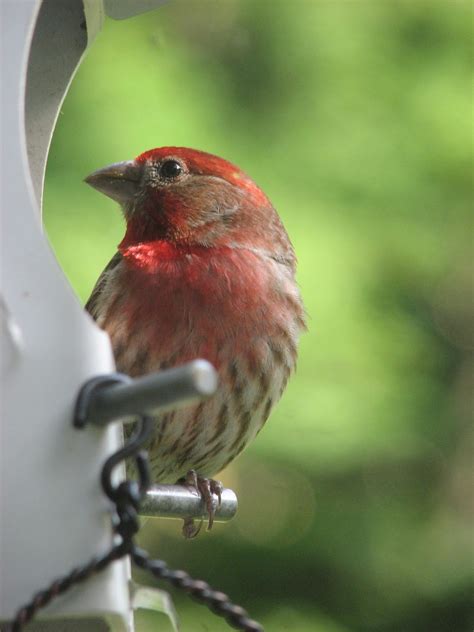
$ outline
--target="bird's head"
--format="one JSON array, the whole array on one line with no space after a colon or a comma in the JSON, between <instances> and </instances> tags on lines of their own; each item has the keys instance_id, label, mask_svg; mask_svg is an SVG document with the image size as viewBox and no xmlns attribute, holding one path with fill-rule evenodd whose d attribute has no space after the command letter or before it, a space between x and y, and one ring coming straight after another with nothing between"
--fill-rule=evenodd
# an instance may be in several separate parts
<instances>
[{"instance_id":1,"label":"bird's head","mask_svg":"<svg viewBox=\"0 0 474 632\"><path fill-rule=\"evenodd\" d=\"M225 246L258 249L268 252L277 258L293 260L293 251L285 231L271 203L259 187L241 170L224 159L201 151L178 147L163 147L144 152L133 160L117 163L96 171L85 179L88 184L121 204L127 224L127 231L121 246L128 247L143 243L164 240L178 247L206 247Z\"/></svg>"}]
</instances>

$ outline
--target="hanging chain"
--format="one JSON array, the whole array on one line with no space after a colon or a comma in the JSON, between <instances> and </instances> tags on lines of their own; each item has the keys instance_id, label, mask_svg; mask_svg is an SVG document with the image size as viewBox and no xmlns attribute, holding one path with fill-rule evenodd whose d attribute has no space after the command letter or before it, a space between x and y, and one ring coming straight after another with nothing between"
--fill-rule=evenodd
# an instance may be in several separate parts
<instances>
[{"instance_id":1,"label":"hanging chain","mask_svg":"<svg viewBox=\"0 0 474 632\"><path fill-rule=\"evenodd\" d=\"M170 569L164 561L150 558L147 553L135 545L134 538L139 529L139 510L140 504L150 484L148 457L142 448L149 438L154 428L154 423L151 417L143 415L138 418L135 432L122 448L108 458L102 468L101 477L102 488L114 505L113 530L119 542L111 548L108 553L92 558L87 564L74 568L70 573L53 581L49 587L35 594L32 599L18 610L13 621L7 628L8 632L20 632L25 625L30 622L39 610L47 606L50 602L76 585L84 582L94 575L104 570L110 563L128 555L138 567L149 571L156 579L163 580L183 591L202 604L207 606L213 613L225 619L229 626L244 632L263 632L263 627L257 622L249 618L248 613L241 607L232 603L227 595L210 587L205 581L193 579L186 571ZM118 464L131 457L135 460L140 481L125 480L115 486L112 482L112 472ZM123 381L122 376L117 376L116 382ZM108 376L108 385L112 381Z\"/></svg>"}]
</instances>

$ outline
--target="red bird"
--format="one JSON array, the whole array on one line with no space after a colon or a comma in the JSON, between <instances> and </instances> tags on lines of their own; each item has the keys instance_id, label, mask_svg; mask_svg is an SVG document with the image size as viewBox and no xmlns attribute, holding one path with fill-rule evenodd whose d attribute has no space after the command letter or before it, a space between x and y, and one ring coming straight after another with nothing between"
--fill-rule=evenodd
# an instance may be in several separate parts
<instances>
[{"instance_id":1,"label":"red bird","mask_svg":"<svg viewBox=\"0 0 474 632\"><path fill-rule=\"evenodd\" d=\"M132 161L117 163L94 172L85 180L88 184L120 203L126 220L126 232L117 252L101 275L86 306L91 315L110 336L118 370L133 376L177 366L197 358L208 359L219 372L218 392L204 403L157 416L155 436L149 447L153 479L160 483L175 482L185 477L192 479L206 499L212 525L211 491L219 493L219 485L205 478L222 470L254 439L282 394L296 361L298 337L305 328L304 308L295 279L296 258L290 240L271 202L252 180L238 168L225 160L200 151L178 147L164 147L145 152ZM196 533L188 523L183 531L189 538Z\"/></svg>"}]
</instances>

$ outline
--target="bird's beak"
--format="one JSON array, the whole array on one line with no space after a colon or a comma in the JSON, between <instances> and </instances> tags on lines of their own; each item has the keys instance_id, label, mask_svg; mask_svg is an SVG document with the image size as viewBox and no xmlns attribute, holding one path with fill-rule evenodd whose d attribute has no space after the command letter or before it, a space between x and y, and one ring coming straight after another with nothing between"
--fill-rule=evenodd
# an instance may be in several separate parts
<instances>
[{"instance_id":1,"label":"bird's beak","mask_svg":"<svg viewBox=\"0 0 474 632\"><path fill-rule=\"evenodd\" d=\"M133 160L113 164L96 171L85 178L85 182L97 190L122 204L129 202L136 194L139 188L144 166L138 164Z\"/></svg>"}]
</instances>

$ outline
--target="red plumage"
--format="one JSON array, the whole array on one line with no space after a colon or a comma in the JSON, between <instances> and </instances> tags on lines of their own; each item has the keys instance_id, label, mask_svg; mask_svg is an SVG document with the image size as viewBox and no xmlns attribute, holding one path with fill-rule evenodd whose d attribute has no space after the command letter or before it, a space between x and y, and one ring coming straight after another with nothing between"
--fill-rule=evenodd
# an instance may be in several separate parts
<instances>
[{"instance_id":1,"label":"red plumage","mask_svg":"<svg viewBox=\"0 0 474 632\"><path fill-rule=\"evenodd\" d=\"M145 152L133 161L117 164L95 172L86 180L93 186L121 203L127 224L126 234L116 254L99 279L87 305L91 314L110 335L118 369L133 376L179 365L198 357L207 359L217 368L220 381L217 393L207 402L156 417L157 431L150 449L153 476L158 482L175 482L193 468L203 477L215 474L233 460L260 430L284 389L296 361L298 337L305 326L303 304L294 278L296 261L288 235L270 201L252 180L231 163L206 153L184 148L166 147Z\"/></svg>"}]
</instances>

